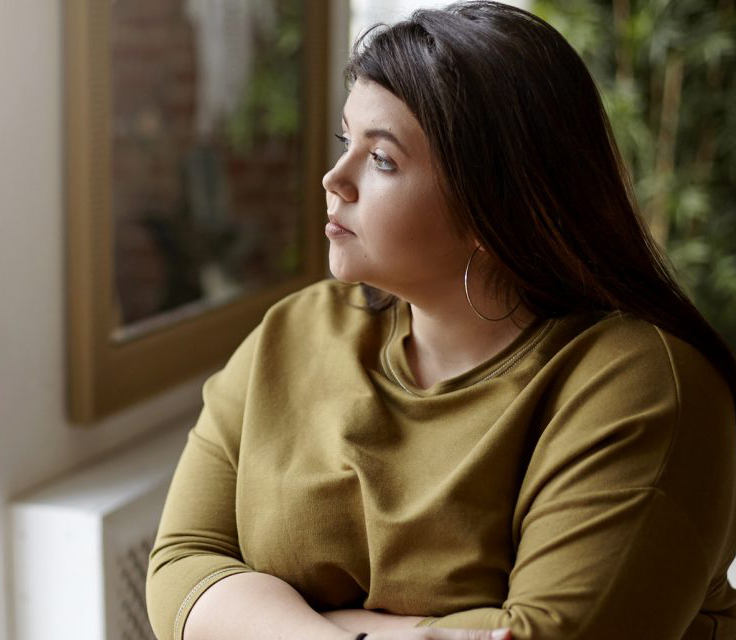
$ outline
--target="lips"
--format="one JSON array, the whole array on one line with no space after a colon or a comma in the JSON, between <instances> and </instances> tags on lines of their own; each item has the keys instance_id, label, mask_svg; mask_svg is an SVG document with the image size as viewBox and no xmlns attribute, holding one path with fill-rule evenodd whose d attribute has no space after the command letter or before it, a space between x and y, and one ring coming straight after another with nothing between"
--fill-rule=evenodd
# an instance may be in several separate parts
<instances>
[{"instance_id":1,"label":"lips","mask_svg":"<svg viewBox=\"0 0 736 640\"><path fill-rule=\"evenodd\" d=\"M329 221L326 226L326 234L329 236L345 235L349 234L354 235L352 231L340 223L335 215L328 213L328 217Z\"/></svg>"}]
</instances>

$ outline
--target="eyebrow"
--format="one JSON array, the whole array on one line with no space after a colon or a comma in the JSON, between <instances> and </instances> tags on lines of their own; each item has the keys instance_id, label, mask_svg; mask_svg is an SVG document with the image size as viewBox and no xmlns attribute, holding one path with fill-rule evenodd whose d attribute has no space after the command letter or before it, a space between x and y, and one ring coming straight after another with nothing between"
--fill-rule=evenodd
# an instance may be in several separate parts
<instances>
[{"instance_id":1,"label":"eyebrow","mask_svg":"<svg viewBox=\"0 0 736 640\"><path fill-rule=\"evenodd\" d=\"M395 135L389 130L382 128L372 128L363 132L363 135L367 138L371 139L376 138L383 138L393 143L408 157L409 153ZM342 118L345 123L349 127L347 119L343 112Z\"/></svg>"}]
</instances>

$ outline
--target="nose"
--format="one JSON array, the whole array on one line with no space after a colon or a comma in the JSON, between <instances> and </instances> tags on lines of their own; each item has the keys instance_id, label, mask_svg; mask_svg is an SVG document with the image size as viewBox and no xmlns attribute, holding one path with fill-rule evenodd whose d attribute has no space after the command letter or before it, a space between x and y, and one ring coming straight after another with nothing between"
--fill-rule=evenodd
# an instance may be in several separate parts
<instances>
[{"instance_id":1,"label":"nose","mask_svg":"<svg viewBox=\"0 0 736 640\"><path fill-rule=\"evenodd\" d=\"M336 195L346 202L353 202L357 200L358 196L358 191L354 181L349 176L345 162L346 156L344 155L339 158L334 166L323 176L322 183L323 187L327 193Z\"/></svg>"}]
</instances>

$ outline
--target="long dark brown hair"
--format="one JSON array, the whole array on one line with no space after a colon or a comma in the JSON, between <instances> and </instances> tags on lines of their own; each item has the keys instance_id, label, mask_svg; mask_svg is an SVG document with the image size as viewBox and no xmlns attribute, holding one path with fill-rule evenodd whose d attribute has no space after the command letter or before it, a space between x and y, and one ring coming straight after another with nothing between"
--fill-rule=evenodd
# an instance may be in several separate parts
<instances>
[{"instance_id":1,"label":"long dark brown hair","mask_svg":"<svg viewBox=\"0 0 736 640\"><path fill-rule=\"evenodd\" d=\"M618 310L636 315L689 343L702 352L723 375L736 396L736 360L723 340L700 314L671 275L667 262L656 246L638 212L629 177L617 147L598 90L583 61L561 35L547 23L526 11L499 3L482 1L453 4L445 10L420 10L393 26L377 25L357 40L345 73L349 84L360 78L377 83L401 99L417 119L427 137L457 229L468 232L499 259L502 279L534 314L547 318L576 312Z\"/></svg>"}]
</instances>

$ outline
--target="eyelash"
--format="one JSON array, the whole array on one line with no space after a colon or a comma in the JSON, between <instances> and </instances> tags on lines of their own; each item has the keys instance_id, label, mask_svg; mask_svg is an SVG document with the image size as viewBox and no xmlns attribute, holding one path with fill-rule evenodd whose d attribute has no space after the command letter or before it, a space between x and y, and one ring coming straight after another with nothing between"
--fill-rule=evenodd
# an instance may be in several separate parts
<instances>
[{"instance_id":1,"label":"eyelash","mask_svg":"<svg viewBox=\"0 0 736 640\"><path fill-rule=\"evenodd\" d=\"M386 158L376 153L371 151L370 154L372 158L372 166L378 170L386 173L393 172L396 168L393 162ZM343 152L347 152L350 141L346 136L336 133L335 132L335 137L343 144ZM383 167L380 163L384 163Z\"/></svg>"}]
</instances>

